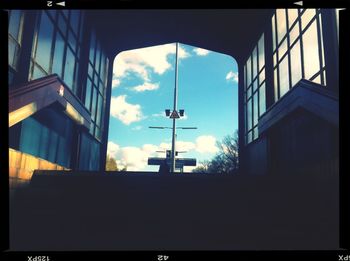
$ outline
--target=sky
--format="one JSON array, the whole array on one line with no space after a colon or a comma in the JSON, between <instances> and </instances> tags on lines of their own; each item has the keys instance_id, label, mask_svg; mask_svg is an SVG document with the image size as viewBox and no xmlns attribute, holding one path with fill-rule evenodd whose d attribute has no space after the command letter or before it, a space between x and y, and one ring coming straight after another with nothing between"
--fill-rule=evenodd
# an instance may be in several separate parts
<instances>
[{"instance_id":1,"label":"sky","mask_svg":"<svg viewBox=\"0 0 350 261\"><path fill-rule=\"evenodd\" d=\"M165 152L158 152L171 148L172 129L151 129L150 126L172 127L172 120L165 116L165 109L173 109L175 77L176 43L168 44L126 51L119 53L114 60L109 132L107 153L116 159L118 168L122 168L126 166L128 171L158 171L159 166L147 166L148 157L165 157ZM231 56L200 48L180 43L178 51L178 104L177 108L186 110L184 116L176 121L176 127L197 127L197 129L183 130L177 129L176 151L187 151L178 155L182 158L196 158L198 167L202 161L212 159L218 151L215 141L220 141L225 136L233 133L238 127L238 72L237 63ZM194 167L185 167L184 171L191 171Z\"/></svg>"}]
</instances>

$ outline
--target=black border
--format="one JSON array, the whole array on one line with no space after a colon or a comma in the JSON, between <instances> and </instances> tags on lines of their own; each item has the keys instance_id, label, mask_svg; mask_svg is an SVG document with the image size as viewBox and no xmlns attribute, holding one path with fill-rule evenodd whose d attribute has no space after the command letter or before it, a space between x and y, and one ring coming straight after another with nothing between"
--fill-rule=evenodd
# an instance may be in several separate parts
<instances>
[{"instance_id":1,"label":"black border","mask_svg":"<svg viewBox=\"0 0 350 261\"><path fill-rule=\"evenodd\" d=\"M350 139L348 134L350 129L345 119L350 116L350 106L346 102L349 96L350 81L349 76L350 69L349 62L350 32L349 28L350 22L350 10L348 9L340 12L340 47L339 51L340 63L339 69L340 83L340 127L340 176L339 180L340 188L340 242L342 249L335 251L126 251L104 252L92 251L82 252L76 251L72 252L8 252L9 244L9 199L8 166L8 129L5 125L8 121L8 90L6 86L8 76L7 71L7 48L6 39L8 24L6 9L110 9L159 9L168 8L185 9L256 8L299 8L293 3L299 1L279 0L258 1L254 3L247 1L233 2L229 4L227 0L218 0L210 2L192 2L184 0L164 0L160 2L153 0L146 1L138 0L104 0L65 0L66 7L56 6L55 3L65 1L63 0L53 0L53 7L47 7L47 0L2 0L0 4L0 35L4 36L0 42L0 57L3 57L0 64L3 94L1 98L1 120L3 128L0 139L1 153L0 159L1 177L1 206L2 210L1 245L1 256L8 260L28 260L28 256L47 257L41 261L56 260L75 260L86 257L90 257L94 260L100 260L112 258L124 260L160 260L160 256L168 256L168 260L201 260L209 258L211 260L256 260L260 259L277 260L341 260L340 255L350 261L350 229L349 225L350 217L349 213L350 199L350 167L345 163L349 158ZM338 8L350 8L350 0L331 0L327 1L313 0L303 1L303 7Z\"/></svg>"}]
</instances>

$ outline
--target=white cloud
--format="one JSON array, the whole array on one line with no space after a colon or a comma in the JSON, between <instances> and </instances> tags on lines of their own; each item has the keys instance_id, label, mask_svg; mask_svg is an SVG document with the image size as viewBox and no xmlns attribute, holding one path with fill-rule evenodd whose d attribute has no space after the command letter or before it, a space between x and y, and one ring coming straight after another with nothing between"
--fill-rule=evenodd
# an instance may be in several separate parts
<instances>
[{"instance_id":1,"label":"white cloud","mask_svg":"<svg viewBox=\"0 0 350 261\"><path fill-rule=\"evenodd\" d=\"M117 88L119 86L121 81L119 80L121 79L116 78L112 80L112 88Z\"/></svg>"},{"instance_id":2,"label":"white cloud","mask_svg":"<svg viewBox=\"0 0 350 261\"><path fill-rule=\"evenodd\" d=\"M141 110L141 106L138 104L131 104L126 102L126 95L122 95L120 96L111 98L111 105L110 112L112 116L118 119L124 123L124 124L129 125L130 123L139 121L143 119L142 111Z\"/></svg>"},{"instance_id":3,"label":"white cloud","mask_svg":"<svg viewBox=\"0 0 350 261\"><path fill-rule=\"evenodd\" d=\"M141 130L143 127L141 126L136 126L132 128L132 130L137 131Z\"/></svg>"},{"instance_id":4,"label":"white cloud","mask_svg":"<svg viewBox=\"0 0 350 261\"><path fill-rule=\"evenodd\" d=\"M179 120L187 120L188 118L187 114L184 114L184 116L180 117Z\"/></svg>"},{"instance_id":5,"label":"white cloud","mask_svg":"<svg viewBox=\"0 0 350 261\"><path fill-rule=\"evenodd\" d=\"M124 77L130 73L136 73L140 77L146 82L150 81L150 75L149 70L152 70L156 73L161 75L173 66L168 62L168 55L175 54L176 51L175 44L166 44L164 45L156 46L126 51L119 53L115 59L114 64L114 75L118 78ZM182 59L189 57L190 55L180 44L179 51L179 58Z\"/></svg>"},{"instance_id":6,"label":"white cloud","mask_svg":"<svg viewBox=\"0 0 350 261\"><path fill-rule=\"evenodd\" d=\"M132 89L138 92L149 91L153 90L157 90L159 87L159 83L155 83L145 82L141 85L137 85L139 86L132 87Z\"/></svg>"},{"instance_id":7,"label":"white cloud","mask_svg":"<svg viewBox=\"0 0 350 261\"><path fill-rule=\"evenodd\" d=\"M226 78L227 81L237 82L238 84L238 73L231 71L227 73Z\"/></svg>"},{"instance_id":8,"label":"white cloud","mask_svg":"<svg viewBox=\"0 0 350 261\"><path fill-rule=\"evenodd\" d=\"M162 111L159 113L152 114L153 117L162 117L166 118L165 112L163 111Z\"/></svg>"},{"instance_id":9,"label":"white cloud","mask_svg":"<svg viewBox=\"0 0 350 261\"><path fill-rule=\"evenodd\" d=\"M117 152L118 152L120 148L119 145L111 141L108 141L107 148L107 154L114 158L116 158Z\"/></svg>"},{"instance_id":10,"label":"white cloud","mask_svg":"<svg viewBox=\"0 0 350 261\"><path fill-rule=\"evenodd\" d=\"M171 150L171 143L163 142L158 145L150 144L145 144L140 147L136 147L132 146L121 147L117 144L111 141L108 142L107 153L116 159L119 170L127 166L127 170L132 171L140 171L145 170L148 166L148 157L165 157L165 152L156 152L159 151ZM187 151L185 152L195 151L201 153L214 153L218 151L218 149L215 144L216 142L216 137L209 135L202 135L197 138L195 143L186 141L177 141L176 146L176 151ZM193 168L187 168L186 171L191 171Z\"/></svg>"},{"instance_id":11,"label":"white cloud","mask_svg":"<svg viewBox=\"0 0 350 261\"><path fill-rule=\"evenodd\" d=\"M202 135L204 136L199 136L196 140L196 151L200 153L215 153L219 150L218 149L216 146L216 139L214 136L208 135Z\"/></svg>"},{"instance_id":12,"label":"white cloud","mask_svg":"<svg viewBox=\"0 0 350 261\"><path fill-rule=\"evenodd\" d=\"M199 48L194 48L193 51L199 56L205 56L209 54L210 52L210 51L205 49Z\"/></svg>"}]
</instances>

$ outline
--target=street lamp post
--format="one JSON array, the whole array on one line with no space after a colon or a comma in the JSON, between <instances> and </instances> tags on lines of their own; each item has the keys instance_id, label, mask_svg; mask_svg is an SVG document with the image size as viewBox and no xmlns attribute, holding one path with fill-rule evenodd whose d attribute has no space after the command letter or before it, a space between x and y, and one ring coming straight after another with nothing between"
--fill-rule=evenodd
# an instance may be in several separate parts
<instances>
[{"instance_id":1,"label":"street lamp post","mask_svg":"<svg viewBox=\"0 0 350 261\"><path fill-rule=\"evenodd\" d=\"M176 136L176 119L174 116L173 120L172 139L172 143L171 162L172 162L171 167L171 172L175 173L175 162ZM178 80L178 41L176 44L176 59L175 64L176 62L175 69L175 78L174 97L174 101L173 112L176 112L177 108L177 98L178 90L177 92Z\"/></svg>"}]
</instances>

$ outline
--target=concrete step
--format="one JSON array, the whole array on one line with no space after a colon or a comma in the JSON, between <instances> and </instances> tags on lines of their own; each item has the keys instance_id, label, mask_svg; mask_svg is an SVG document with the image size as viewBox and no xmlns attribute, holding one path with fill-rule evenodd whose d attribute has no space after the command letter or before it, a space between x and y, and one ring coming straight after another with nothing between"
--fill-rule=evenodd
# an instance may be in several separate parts
<instances>
[{"instance_id":1,"label":"concrete step","mask_svg":"<svg viewBox=\"0 0 350 261\"><path fill-rule=\"evenodd\" d=\"M114 173L50 171L35 173L30 186L17 192L11 203L11 248L15 250L216 250L297 249L336 249L338 245L338 199L337 180L330 178L313 179L289 177L284 178L225 176L214 174L208 175L194 174L160 175L156 173Z\"/></svg>"}]
</instances>

